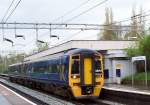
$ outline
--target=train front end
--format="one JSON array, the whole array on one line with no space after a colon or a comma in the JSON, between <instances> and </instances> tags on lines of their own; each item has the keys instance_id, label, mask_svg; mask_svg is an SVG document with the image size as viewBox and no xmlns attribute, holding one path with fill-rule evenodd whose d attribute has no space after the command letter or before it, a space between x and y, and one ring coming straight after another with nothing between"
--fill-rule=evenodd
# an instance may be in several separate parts
<instances>
[{"instance_id":1,"label":"train front end","mask_svg":"<svg viewBox=\"0 0 150 105\"><path fill-rule=\"evenodd\" d=\"M71 89L72 93L74 97L74 98L78 99L85 98L90 97L88 98L95 97L99 97L100 92L102 87L104 83L103 68L103 64L102 55L100 53L90 50L86 50L82 51L77 52L74 54L70 55L69 72L69 85Z\"/></svg>"}]
</instances>

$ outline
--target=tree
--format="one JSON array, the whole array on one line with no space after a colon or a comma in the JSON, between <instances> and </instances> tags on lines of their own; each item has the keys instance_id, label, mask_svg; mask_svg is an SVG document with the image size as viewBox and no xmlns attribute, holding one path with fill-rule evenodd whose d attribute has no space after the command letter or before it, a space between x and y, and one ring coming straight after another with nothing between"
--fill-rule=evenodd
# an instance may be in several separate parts
<instances>
[{"instance_id":1,"label":"tree","mask_svg":"<svg viewBox=\"0 0 150 105\"><path fill-rule=\"evenodd\" d=\"M142 7L141 6L140 11L141 16L139 18L139 23L140 29L138 33L139 33L140 37L142 37L146 34L145 29L145 16L142 15L144 15Z\"/></svg>"},{"instance_id":2,"label":"tree","mask_svg":"<svg viewBox=\"0 0 150 105\"><path fill-rule=\"evenodd\" d=\"M145 55L149 61L150 59L150 35L146 36L139 41L138 49L141 55Z\"/></svg>"},{"instance_id":3,"label":"tree","mask_svg":"<svg viewBox=\"0 0 150 105\"><path fill-rule=\"evenodd\" d=\"M148 69L150 70L150 46L149 48L150 44L150 35L145 35L141 40L140 38L139 42L137 42L136 46L133 46L127 49L126 50L128 56L130 57L137 56L142 56L140 55L145 56L146 56L148 65Z\"/></svg>"},{"instance_id":4,"label":"tree","mask_svg":"<svg viewBox=\"0 0 150 105\"><path fill-rule=\"evenodd\" d=\"M141 6L140 11L138 15L135 11L135 9L133 6L132 10L131 23L130 22L131 28L129 32L127 32L127 33L124 38L124 39L129 40L131 38L133 41L133 38L137 40L141 38L142 38L145 33L144 28L145 30L145 25L143 13L142 7Z\"/></svg>"},{"instance_id":5,"label":"tree","mask_svg":"<svg viewBox=\"0 0 150 105\"><path fill-rule=\"evenodd\" d=\"M98 35L98 39L101 40L120 40L121 39L120 35L121 36L120 34L121 32L120 28L121 30L121 24L115 24L114 20L113 19L113 15L112 8L106 8L105 11L105 22L103 27L103 31L99 34Z\"/></svg>"},{"instance_id":6,"label":"tree","mask_svg":"<svg viewBox=\"0 0 150 105\"><path fill-rule=\"evenodd\" d=\"M19 62L22 62L25 56L25 54L23 53L21 54L9 54L9 57L8 55L6 56L0 56L0 72L4 72L7 71L9 65Z\"/></svg>"},{"instance_id":7,"label":"tree","mask_svg":"<svg viewBox=\"0 0 150 105\"><path fill-rule=\"evenodd\" d=\"M49 48L48 43L38 43L37 46L38 50L37 48L38 52L46 50Z\"/></svg>"}]
</instances>

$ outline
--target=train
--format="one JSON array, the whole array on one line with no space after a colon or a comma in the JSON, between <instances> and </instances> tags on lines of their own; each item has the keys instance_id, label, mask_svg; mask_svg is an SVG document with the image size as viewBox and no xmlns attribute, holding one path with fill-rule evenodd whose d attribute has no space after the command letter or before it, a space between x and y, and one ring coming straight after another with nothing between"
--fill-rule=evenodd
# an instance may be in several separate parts
<instances>
[{"instance_id":1,"label":"train","mask_svg":"<svg viewBox=\"0 0 150 105\"><path fill-rule=\"evenodd\" d=\"M43 89L49 92L50 92L67 97L77 99L89 98L94 97L96 98L100 96L101 89L104 83L103 64L103 58L102 54L96 51L88 49L71 49L73 50L64 51L63 54L54 54L55 56L50 57L46 59L44 59L22 62L10 65L9 66L9 73L8 71L9 78L11 82L14 82L34 88L38 88Z\"/></svg>"}]
</instances>

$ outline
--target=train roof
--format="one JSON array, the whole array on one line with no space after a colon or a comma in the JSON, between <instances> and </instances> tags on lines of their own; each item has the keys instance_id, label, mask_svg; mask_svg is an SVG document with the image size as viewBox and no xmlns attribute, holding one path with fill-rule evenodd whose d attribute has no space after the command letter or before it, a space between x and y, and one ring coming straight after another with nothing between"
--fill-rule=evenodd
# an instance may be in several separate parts
<instances>
[{"instance_id":1,"label":"train roof","mask_svg":"<svg viewBox=\"0 0 150 105\"><path fill-rule=\"evenodd\" d=\"M65 55L77 54L84 53L94 53L99 54L97 51L89 49L75 49L73 50L69 50L68 53L67 51Z\"/></svg>"},{"instance_id":2,"label":"train roof","mask_svg":"<svg viewBox=\"0 0 150 105\"><path fill-rule=\"evenodd\" d=\"M12 66L16 66L22 64L26 64L35 62L39 62L46 61L50 59L54 59L58 58L62 56L66 56L74 54L78 54L85 53L94 54L92 53L97 54L101 54L99 52L89 49L70 49L70 50L62 52L57 53L59 54L56 53L56 55L54 54L50 56L44 57L43 58L31 61L23 62L18 63L10 65L10 68Z\"/></svg>"},{"instance_id":3,"label":"train roof","mask_svg":"<svg viewBox=\"0 0 150 105\"><path fill-rule=\"evenodd\" d=\"M22 62L18 62L20 63L17 63L9 65L9 67L14 66L16 66L22 64Z\"/></svg>"}]
</instances>

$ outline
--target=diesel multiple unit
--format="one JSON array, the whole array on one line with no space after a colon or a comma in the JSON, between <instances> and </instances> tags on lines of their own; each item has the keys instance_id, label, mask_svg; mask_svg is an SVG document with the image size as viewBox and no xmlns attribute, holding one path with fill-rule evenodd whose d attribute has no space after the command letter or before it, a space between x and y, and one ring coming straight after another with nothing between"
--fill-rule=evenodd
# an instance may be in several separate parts
<instances>
[{"instance_id":1,"label":"diesel multiple unit","mask_svg":"<svg viewBox=\"0 0 150 105\"><path fill-rule=\"evenodd\" d=\"M102 55L99 53L95 51L87 49L74 49L72 50L66 51L65 50L63 54L55 54L55 57L50 57L46 59L42 59L34 61L22 62L15 64L9 66L9 75L11 82L15 82L32 87L33 88L38 88L61 95L69 97L73 97L77 99L81 98L92 97L98 97L99 95L104 82L103 69L103 64Z\"/></svg>"}]
</instances>

